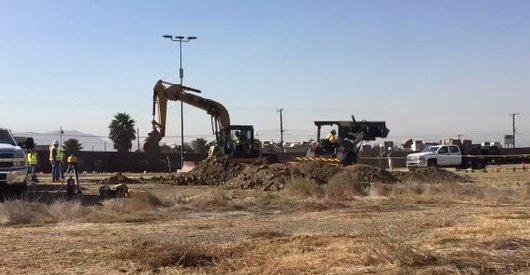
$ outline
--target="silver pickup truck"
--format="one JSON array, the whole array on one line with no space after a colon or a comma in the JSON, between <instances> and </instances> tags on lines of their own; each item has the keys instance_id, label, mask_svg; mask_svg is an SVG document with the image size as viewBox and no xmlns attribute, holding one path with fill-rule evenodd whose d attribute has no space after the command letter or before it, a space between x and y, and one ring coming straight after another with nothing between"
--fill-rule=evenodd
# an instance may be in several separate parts
<instances>
[{"instance_id":1,"label":"silver pickup truck","mask_svg":"<svg viewBox=\"0 0 530 275\"><path fill-rule=\"evenodd\" d=\"M2 198L9 193L21 193L25 191L27 183L27 164L24 149L19 146L9 130L0 127L0 190Z\"/></svg>"}]
</instances>

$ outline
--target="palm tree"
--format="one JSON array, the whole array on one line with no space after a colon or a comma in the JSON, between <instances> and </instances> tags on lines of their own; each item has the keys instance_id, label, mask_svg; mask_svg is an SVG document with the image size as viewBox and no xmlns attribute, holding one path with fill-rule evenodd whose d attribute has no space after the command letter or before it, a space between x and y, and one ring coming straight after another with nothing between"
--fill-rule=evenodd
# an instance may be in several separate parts
<instances>
[{"instance_id":1,"label":"palm tree","mask_svg":"<svg viewBox=\"0 0 530 275\"><path fill-rule=\"evenodd\" d=\"M82 144L81 145L77 139L69 139L65 141L64 142L62 147L64 151L66 156L75 155L73 156L78 156L80 151L83 149Z\"/></svg>"},{"instance_id":2,"label":"palm tree","mask_svg":"<svg viewBox=\"0 0 530 275\"><path fill-rule=\"evenodd\" d=\"M194 154L195 153L201 154L205 154L207 153L209 149L208 142L207 140L201 137L202 138L198 138L192 141L192 146Z\"/></svg>"},{"instance_id":3,"label":"palm tree","mask_svg":"<svg viewBox=\"0 0 530 275\"><path fill-rule=\"evenodd\" d=\"M131 150L132 146L132 141L136 139L135 125L135 121L131 118L129 114L125 113L117 113L109 126L110 131L109 138L114 142L114 148L119 152L127 152Z\"/></svg>"}]
</instances>

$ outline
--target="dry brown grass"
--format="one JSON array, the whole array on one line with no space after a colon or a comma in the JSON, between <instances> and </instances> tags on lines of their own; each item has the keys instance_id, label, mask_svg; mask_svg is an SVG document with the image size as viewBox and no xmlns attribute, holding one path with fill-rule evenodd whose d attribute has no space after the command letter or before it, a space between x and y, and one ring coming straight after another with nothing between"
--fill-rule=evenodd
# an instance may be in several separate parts
<instances>
[{"instance_id":1,"label":"dry brown grass","mask_svg":"<svg viewBox=\"0 0 530 275\"><path fill-rule=\"evenodd\" d=\"M324 193L324 189L317 183L309 178L303 177L296 177L289 180L284 189L285 193L291 195L303 197L321 197Z\"/></svg>"},{"instance_id":2,"label":"dry brown grass","mask_svg":"<svg viewBox=\"0 0 530 275\"><path fill-rule=\"evenodd\" d=\"M525 193L525 198L526 200L530 200L530 182L526 182L525 184L526 188L525 187L526 191L525 189L526 192Z\"/></svg>"},{"instance_id":3,"label":"dry brown grass","mask_svg":"<svg viewBox=\"0 0 530 275\"><path fill-rule=\"evenodd\" d=\"M27 204L15 202L10 206L0 206L1 229L3 236L0 240L0 273L132 273L153 272L176 273L230 273L271 274L326 273L455 274L503 274L516 273L527 274L530 270L530 226L527 177L517 174L504 175L475 173L473 184L441 184L401 183L389 185L374 184L369 191L374 195L356 197L357 200L341 201L330 199L302 183L293 190L270 192L181 186L177 187L150 185L161 199L125 200L109 201L98 207L71 206L66 202L59 202L55 205Z\"/></svg>"},{"instance_id":4,"label":"dry brown grass","mask_svg":"<svg viewBox=\"0 0 530 275\"><path fill-rule=\"evenodd\" d=\"M354 199L358 196L363 196L368 194L370 186L370 182L358 177L352 173L348 173L349 176L337 177L332 178L330 182L325 186L326 195L331 198L337 200L349 200Z\"/></svg>"},{"instance_id":5,"label":"dry brown grass","mask_svg":"<svg viewBox=\"0 0 530 275\"><path fill-rule=\"evenodd\" d=\"M385 184L377 183L373 185L371 190L373 194L383 196L402 201L407 201L416 203L433 204L452 204L465 202L472 203L522 203L526 200L524 188L483 186L466 183L447 183L431 184L413 183L410 182L401 184Z\"/></svg>"},{"instance_id":6,"label":"dry brown grass","mask_svg":"<svg viewBox=\"0 0 530 275\"><path fill-rule=\"evenodd\" d=\"M172 205L170 201L163 200L148 192L137 192L134 197L113 199L103 201L101 206L84 206L78 201L57 200L50 204L21 200L6 201L0 204L0 222L13 225L20 224L37 224L52 223L74 221L82 221L99 222L104 223L141 221L153 218L150 214L156 211L160 207L168 207Z\"/></svg>"},{"instance_id":7,"label":"dry brown grass","mask_svg":"<svg viewBox=\"0 0 530 275\"><path fill-rule=\"evenodd\" d=\"M0 220L5 224L20 224L43 223L50 223L68 221L73 220L77 218L82 217L88 213L88 211L82 207L80 203L76 202L60 201L56 201L49 205L40 203L26 201L24 200L14 200L12 201L6 201L0 204Z\"/></svg>"},{"instance_id":8,"label":"dry brown grass","mask_svg":"<svg viewBox=\"0 0 530 275\"><path fill-rule=\"evenodd\" d=\"M179 267L198 270L215 266L219 264L223 259L231 257L237 251L233 248L229 249L214 245L203 245L195 243L178 243L142 241L134 241L129 245L115 255L120 259L136 261L146 268L156 270L165 267Z\"/></svg>"},{"instance_id":9,"label":"dry brown grass","mask_svg":"<svg viewBox=\"0 0 530 275\"><path fill-rule=\"evenodd\" d=\"M39 203L32 203L20 200L15 200L11 201L6 201L0 204L0 211L1 219L4 223L13 224L26 224L38 221L41 221L49 217L48 211L42 210Z\"/></svg>"}]
</instances>

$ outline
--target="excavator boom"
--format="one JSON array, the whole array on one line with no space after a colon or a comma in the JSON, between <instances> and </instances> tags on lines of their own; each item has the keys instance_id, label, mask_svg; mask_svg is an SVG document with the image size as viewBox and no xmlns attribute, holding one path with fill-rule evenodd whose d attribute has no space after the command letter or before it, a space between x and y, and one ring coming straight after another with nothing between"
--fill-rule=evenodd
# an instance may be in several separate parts
<instances>
[{"instance_id":1,"label":"excavator boom","mask_svg":"<svg viewBox=\"0 0 530 275\"><path fill-rule=\"evenodd\" d=\"M230 130L230 117L226 108L221 104L213 100L204 98L190 92L200 93L200 90L195 89L178 84L173 84L159 80L155 85L153 89L153 131L149 133L144 145L144 151L150 153L156 153L160 151L159 143L166 134L167 106L168 100L177 101L181 101L192 106L196 107L205 111L215 119L215 125L219 126L219 132L223 137L227 137L229 133L226 132ZM156 120L157 116L158 112L158 121Z\"/></svg>"}]
</instances>

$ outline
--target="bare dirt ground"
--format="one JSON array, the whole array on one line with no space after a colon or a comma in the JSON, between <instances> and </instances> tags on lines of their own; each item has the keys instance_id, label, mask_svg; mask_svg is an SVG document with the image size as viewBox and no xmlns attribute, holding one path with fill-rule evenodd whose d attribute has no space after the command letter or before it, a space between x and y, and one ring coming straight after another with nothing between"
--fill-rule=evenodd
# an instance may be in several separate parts
<instances>
[{"instance_id":1,"label":"bare dirt ground","mask_svg":"<svg viewBox=\"0 0 530 275\"><path fill-rule=\"evenodd\" d=\"M98 185L94 177L84 185L87 198L81 203L47 198L60 187L44 182L39 189L40 194L25 201L7 201L0 205L0 273L195 273L436 273L440 274L481 273L530 273L530 172L466 173L472 181L430 184L410 181L391 184L372 184L367 196L357 196L339 200L330 198L321 186L305 179L294 179L281 191L242 190L208 186L178 186L153 182L130 185L133 198L102 201L96 198ZM37 198L45 203L34 202Z\"/></svg>"}]
</instances>

